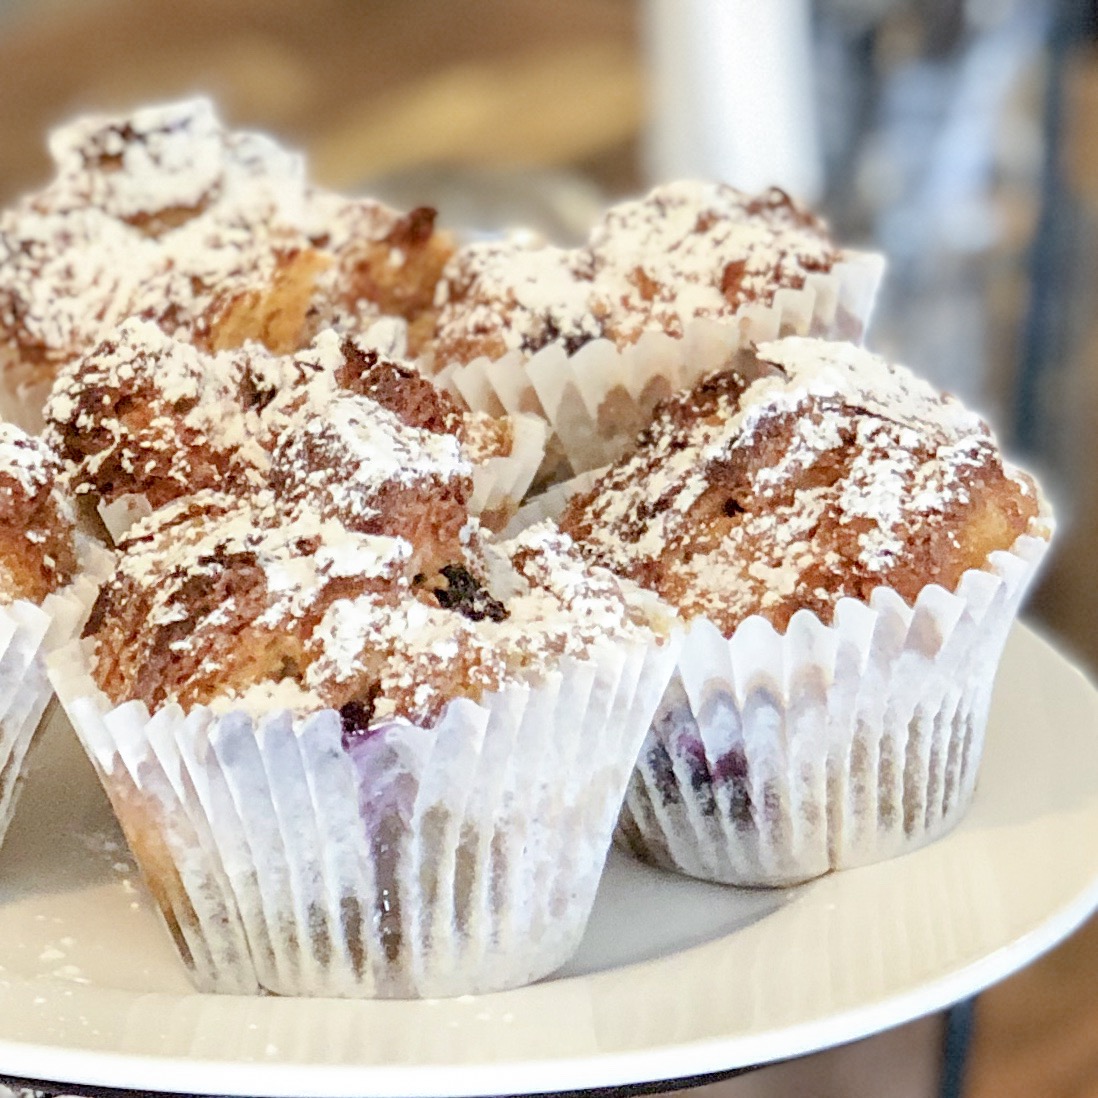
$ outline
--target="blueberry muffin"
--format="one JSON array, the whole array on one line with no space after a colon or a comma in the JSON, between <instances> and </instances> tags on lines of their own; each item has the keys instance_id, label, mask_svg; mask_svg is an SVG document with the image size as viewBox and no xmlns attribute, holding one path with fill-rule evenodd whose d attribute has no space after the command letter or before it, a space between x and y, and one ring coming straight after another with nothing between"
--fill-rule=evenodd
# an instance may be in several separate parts
<instances>
[{"instance_id":1,"label":"blueberry muffin","mask_svg":"<svg viewBox=\"0 0 1098 1098\"><path fill-rule=\"evenodd\" d=\"M660 400L718 366L748 342L793 333L861 339L882 267L879 258L839 247L819 218L776 188L753 197L724 184L685 181L663 185L642 198L610 207L582 247L566 250L524 237L502 242L475 242L459 247L441 275L433 337L416 349L472 407L539 410L553 426L570 469L577 474L617 458Z\"/></svg>"},{"instance_id":2,"label":"blueberry muffin","mask_svg":"<svg viewBox=\"0 0 1098 1098\"><path fill-rule=\"evenodd\" d=\"M675 662L670 616L644 592L585 562L569 539L550 526L532 528L510 542L492 542L468 510L472 470L437 403L401 398L390 408L387 378L363 370L318 413L308 399L289 403L273 433L261 484L181 495L136 524L121 542L119 563L92 606L82 640L55 654L50 667L63 704L98 770L186 965L200 989L226 992L398 997L459 994L515 986L550 972L571 955L584 929L634 757Z\"/></svg>"},{"instance_id":3,"label":"blueberry muffin","mask_svg":"<svg viewBox=\"0 0 1098 1098\"><path fill-rule=\"evenodd\" d=\"M912 374L852 345L796 338L762 345L738 364L664 403L631 453L568 504L560 523L590 558L653 590L675 607L690 626L679 666L656 717L630 786L618 833L623 843L645 859L701 877L744 885L779 885L899 853L939 836L961 817L974 791L995 667L1012 620L1051 533L1051 521L1033 479L1004 462L986 423Z\"/></svg>"}]
</instances>

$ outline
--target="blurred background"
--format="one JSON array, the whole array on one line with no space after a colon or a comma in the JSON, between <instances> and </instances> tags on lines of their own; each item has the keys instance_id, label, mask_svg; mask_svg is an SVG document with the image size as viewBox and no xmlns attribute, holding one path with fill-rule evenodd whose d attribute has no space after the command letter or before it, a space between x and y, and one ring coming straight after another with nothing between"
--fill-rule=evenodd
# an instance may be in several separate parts
<instances>
[{"instance_id":1,"label":"blurred background","mask_svg":"<svg viewBox=\"0 0 1098 1098\"><path fill-rule=\"evenodd\" d=\"M1098 533L1098 24L1093 0L554 0L235 0L0 0L0 203L44 182L49 172L43 137L50 126L83 110L120 108L201 91L214 97L228 123L272 132L308 152L314 179L337 188L374 194L403 206L437 204L445 224L474 235L532 223L563 243L579 238L602 205L663 179L692 174L720 178L750 190L777 183L823 211L842 241L882 249L891 263L869 343L966 398L992 421L1009 451L1042 473L1059 510L1062 537L1028 612L1093 674L1098 668L1098 585L1091 576ZM980 997L963 1093L973 1098L1098 1098L1098 923L1090 924L1054 953ZM932 1018L861 1044L719 1086L724 1095L895 1096L937 1094L942 1021Z\"/></svg>"}]
</instances>

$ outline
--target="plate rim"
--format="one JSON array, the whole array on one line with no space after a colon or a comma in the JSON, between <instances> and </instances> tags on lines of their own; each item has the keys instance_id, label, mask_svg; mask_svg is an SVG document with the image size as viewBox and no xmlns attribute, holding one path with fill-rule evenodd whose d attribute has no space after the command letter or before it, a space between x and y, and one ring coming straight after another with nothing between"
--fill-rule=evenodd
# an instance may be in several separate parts
<instances>
[{"instance_id":1,"label":"plate rim","mask_svg":"<svg viewBox=\"0 0 1098 1098\"><path fill-rule=\"evenodd\" d=\"M137 1054L12 1040L0 1034L0 1077L24 1080L62 1094L67 1086L103 1093L148 1091L153 1079L170 1094L260 1094L288 1098L309 1094L322 1098L364 1094L423 1098L443 1094L466 1098L509 1094L576 1093L605 1090L641 1092L655 1085L706 1081L829 1048L898 1026L972 996L1028 964L1071 934L1098 908L1098 860L1093 876L1077 893L1013 940L969 962L912 987L884 994L852 1007L762 1032L704 1037L646 1049L481 1063L311 1063L281 1059L266 1061L182 1057L176 1054ZM1082 699L1098 714L1098 690L1084 672L1038 631L1021 624L1018 629L1042 656L1073 672ZM561 982L582 981L607 975L603 972L565 977ZM170 1065L181 1076L176 1087L163 1074ZM37 986L38 979L26 977L8 983ZM136 999L148 993L110 989ZM166 997L186 1000L199 996L163 993ZM956 832L938 841L950 843ZM515 1087L521 1072L525 1085Z\"/></svg>"}]
</instances>

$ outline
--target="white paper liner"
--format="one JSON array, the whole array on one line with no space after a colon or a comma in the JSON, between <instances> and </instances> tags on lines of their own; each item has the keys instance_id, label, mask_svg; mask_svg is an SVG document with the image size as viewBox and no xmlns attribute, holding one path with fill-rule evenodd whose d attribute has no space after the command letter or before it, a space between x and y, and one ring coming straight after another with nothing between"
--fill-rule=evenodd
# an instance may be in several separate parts
<instances>
[{"instance_id":1,"label":"white paper liner","mask_svg":"<svg viewBox=\"0 0 1098 1098\"><path fill-rule=\"evenodd\" d=\"M143 494L135 493L128 493L110 502L101 499L98 503L96 509L113 542L117 544L131 527L140 520L152 514L154 508Z\"/></svg>"},{"instance_id":2,"label":"white paper liner","mask_svg":"<svg viewBox=\"0 0 1098 1098\"><path fill-rule=\"evenodd\" d=\"M573 475L615 462L647 422L656 403L674 391L688 387L706 374L727 365L736 351L754 343L790 335L810 335L859 342L865 333L884 268L883 256L847 250L846 259L827 272L810 274L801 289L779 289L771 303L746 306L732 319L721 321L704 319L691 322L678 340L662 332L646 332L635 345L620 350L608 340L594 340L569 356L562 343L548 345L528 359L520 352L512 352L494 361L483 356L467 364L450 364L433 376L435 381L471 409L494 414L532 412L549 421L554 431L547 450L547 466L560 454ZM569 474L552 470L558 480Z\"/></svg>"},{"instance_id":3,"label":"white paper liner","mask_svg":"<svg viewBox=\"0 0 1098 1098\"><path fill-rule=\"evenodd\" d=\"M659 645L602 643L586 661L567 660L538 686L511 685L476 702L453 700L433 730L397 721L344 746L338 714L329 709L295 722L286 710L262 718L167 706L151 716L139 702L113 708L89 677L87 642L74 642L52 656L48 667L60 700L102 779L196 986L209 992L378 997L448 996L522 985L553 971L571 955L583 933L635 755L675 664L678 637Z\"/></svg>"},{"instance_id":4,"label":"white paper liner","mask_svg":"<svg viewBox=\"0 0 1098 1098\"><path fill-rule=\"evenodd\" d=\"M986 569L966 571L954 594L934 584L923 589L912 608L892 588L877 588L867 605L852 599L840 600L830 627L806 610L794 615L783 637L760 615L744 620L729 640L707 619L696 620L687 633L677 670L660 705L631 781L616 835L618 843L648 861L701 878L745 886L779 886L897 855L942 835L962 817L974 792L994 677L1003 646L1026 589L1047 548L1052 520L1042 516L1009 550L991 553Z\"/></svg>"},{"instance_id":5,"label":"white paper liner","mask_svg":"<svg viewBox=\"0 0 1098 1098\"><path fill-rule=\"evenodd\" d=\"M572 496L590 489L606 469L602 468L586 472L559 484L555 485L524 503L516 512L501 536L508 538L516 536L528 527L547 519L557 522Z\"/></svg>"},{"instance_id":6,"label":"white paper liner","mask_svg":"<svg viewBox=\"0 0 1098 1098\"><path fill-rule=\"evenodd\" d=\"M473 466L473 492L470 502L470 512L479 516L483 525L494 532L502 529L514 516L544 459L548 428L545 421L536 416L525 414L512 417L512 450L507 456L493 457Z\"/></svg>"},{"instance_id":7,"label":"white paper liner","mask_svg":"<svg viewBox=\"0 0 1098 1098\"><path fill-rule=\"evenodd\" d=\"M70 584L46 598L40 607L23 599L0 607L0 838L2 842L15 811L24 778L27 755L53 691L46 674L45 658L48 651L73 637L83 622L87 607L94 598L108 563L99 547L80 542L81 574Z\"/></svg>"}]
</instances>

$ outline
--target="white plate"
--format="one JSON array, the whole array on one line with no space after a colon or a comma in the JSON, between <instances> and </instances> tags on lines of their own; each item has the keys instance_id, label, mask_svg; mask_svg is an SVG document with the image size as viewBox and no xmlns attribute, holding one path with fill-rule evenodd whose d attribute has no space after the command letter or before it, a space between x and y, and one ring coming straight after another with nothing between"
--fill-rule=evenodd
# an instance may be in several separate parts
<instances>
[{"instance_id":1,"label":"white plate","mask_svg":"<svg viewBox=\"0 0 1098 1098\"><path fill-rule=\"evenodd\" d=\"M202 996L191 992L86 765L56 724L0 860L0 1074L100 1086L229 1094L310 1095L426 1095L515 1094L672 1080L800 1054L875 1032L966 997L1024 964L1075 928L1098 904L1098 693L1047 644L1020 628L1011 639L999 680L982 780L973 809L958 830L935 845L896 861L831 876L785 892L746 892L687 881L613 857L581 952L562 976L516 992L446 1001L367 1002Z\"/></svg>"}]
</instances>

